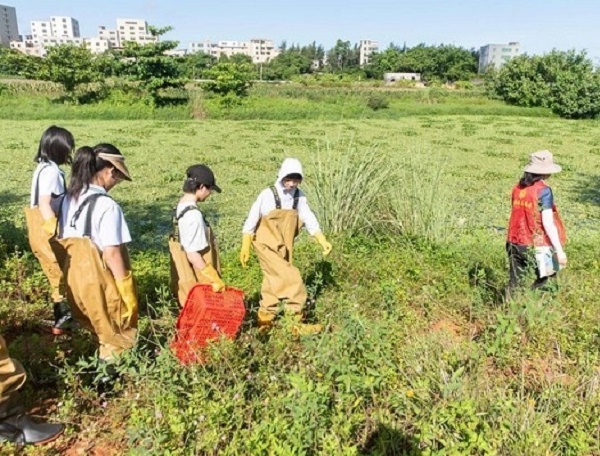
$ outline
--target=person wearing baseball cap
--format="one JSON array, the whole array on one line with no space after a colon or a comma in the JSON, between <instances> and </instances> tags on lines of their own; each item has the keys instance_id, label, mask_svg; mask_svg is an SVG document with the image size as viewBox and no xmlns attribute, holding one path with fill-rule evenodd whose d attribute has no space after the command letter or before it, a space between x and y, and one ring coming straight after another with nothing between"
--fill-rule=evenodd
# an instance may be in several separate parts
<instances>
[{"instance_id":1,"label":"person wearing baseball cap","mask_svg":"<svg viewBox=\"0 0 600 456\"><path fill-rule=\"evenodd\" d=\"M217 184L213 171L207 166L203 164L197 164L188 168L182 189L184 194L180 199L176 207L173 219L173 232L169 241L169 247L171 258L171 287L173 294L177 296L182 308L185 303L189 290L197 283L210 284L214 292L221 292L225 289L225 285L221 278L219 258L217 244L213 231L196 204L203 202L214 192L221 193L221 189Z\"/></svg>"},{"instance_id":2,"label":"person wearing baseball cap","mask_svg":"<svg viewBox=\"0 0 600 456\"><path fill-rule=\"evenodd\" d=\"M522 283L529 270L535 269L536 278L531 288L536 289L544 286L550 278L554 278L558 270L567 265L567 257L563 249L566 239L564 227L555 204L552 191L545 181L553 174L560 172L562 168L554 162L553 154L546 149L530 154L529 163L525 166L523 175L518 184L513 188L511 197L512 207L508 228L506 248L509 259L509 283L507 289L507 298L510 298L511 292Z\"/></svg>"}]
</instances>

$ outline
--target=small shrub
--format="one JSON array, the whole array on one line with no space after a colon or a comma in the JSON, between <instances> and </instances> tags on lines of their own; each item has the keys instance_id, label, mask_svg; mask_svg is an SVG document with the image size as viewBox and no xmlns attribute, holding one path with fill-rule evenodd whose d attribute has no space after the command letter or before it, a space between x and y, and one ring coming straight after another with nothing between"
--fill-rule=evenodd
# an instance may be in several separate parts
<instances>
[{"instance_id":1,"label":"small shrub","mask_svg":"<svg viewBox=\"0 0 600 456\"><path fill-rule=\"evenodd\" d=\"M368 98L367 102L367 106L371 109L375 111L382 109L386 109L389 108L389 103L388 99L380 95L372 95Z\"/></svg>"}]
</instances>

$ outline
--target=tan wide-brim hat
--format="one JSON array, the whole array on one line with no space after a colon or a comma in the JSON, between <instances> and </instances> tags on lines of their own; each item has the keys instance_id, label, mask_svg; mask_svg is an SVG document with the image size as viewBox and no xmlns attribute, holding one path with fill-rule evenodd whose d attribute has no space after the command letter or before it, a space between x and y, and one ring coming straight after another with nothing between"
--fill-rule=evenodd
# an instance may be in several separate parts
<instances>
[{"instance_id":1,"label":"tan wide-brim hat","mask_svg":"<svg viewBox=\"0 0 600 456\"><path fill-rule=\"evenodd\" d=\"M107 161L108 161L124 175L125 180L132 181L128 169L125 164L125 157L121 155L110 154L106 153L99 153L98 156L99 157Z\"/></svg>"},{"instance_id":2,"label":"tan wide-brim hat","mask_svg":"<svg viewBox=\"0 0 600 456\"><path fill-rule=\"evenodd\" d=\"M563 169L558 164L554 163L553 155L550 151L546 150L541 150L531 154L529 163L524 167L524 172L541 175L553 174L559 172Z\"/></svg>"}]
</instances>

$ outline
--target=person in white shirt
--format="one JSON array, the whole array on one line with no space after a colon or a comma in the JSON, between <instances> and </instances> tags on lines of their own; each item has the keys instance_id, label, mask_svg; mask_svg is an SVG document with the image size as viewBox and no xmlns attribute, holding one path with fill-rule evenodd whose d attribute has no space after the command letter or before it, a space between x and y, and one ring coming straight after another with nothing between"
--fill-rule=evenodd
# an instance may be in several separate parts
<instances>
[{"instance_id":1,"label":"person in white shirt","mask_svg":"<svg viewBox=\"0 0 600 456\"><path fill-rule=\"evenodd\" d=\"M216 183L214 174L210 168L201 164L188 167L183 187L184 194L179 201L175 210L174 231L169 244L171 259L172 289L178 297L180 305L184 306L190 288L197 283L210 284L214 292L220 292L225 289L225 285L220 276L220 265L217 246L212 230L197 207L197 203L205 201L214 191L220 193L221 189Z\"/></svg>"},{"instance_id":2,"label":"person in white shirt","mask_svg":"<svg viewBox=\"0 0 600 456\"><path fill-rule=\"evenodd\" d=\"M122 180L131 180L124 157L116 147L110 144L99 144L93 148L83 147L76 152L66 197L61 206L60 221L60 243L69 257L65 274L69 297L74 317L85 327L91 330L99 340L99 356L101 360L110 361L124 350L133 347L137 333L138 303L135 286L126 244L132 240L121 208L107 193Z\"/></svg>"},{"instance_id":3,"label":"person in white shirt","mask_svg":"<svg viewBox=\"0 0 600 456\"><path fill-rule=\"evenodd\" d=\"M298 187L303 178L301 162L294 158L285 158L274 186L262 191L252 206L243 227L243 238L240 259L242 266L246 267L250 254L250 245L253 245L263 272L260 306L257 316L259 328L266 329L271 327L282 303L285 312L293 315L298 322L293 328L294 333L303 334L314 333L320 331L320 325L309 325L302 323L303 312L307 297L306 289L299 271L292 263L294 241L301 227L305 225L308 231L322 246L324 255L328 255L333 248L321 231L318 221L309 206L306 197Z\"/></svg>"},{"instance_id":4,"label":"person in white shirt","mask_svg":"<svg viewBox=\"0 0 600 456\"><path fill-rule=\"evenodd\" d=\"M52 295L54 318L52 333L58 336L72 329L74 321L71 316L70 308L61 286L62 273L49 243L50 238L56 234L57 220L53 205L57 197L65 193L65 175L59 166L71 163L71 157L75 144L73 136L67 129L51 125L42 135L34 161L38 163L32 178L30 201L30 207L25 210L27 222L29 243L52 287Z\"/></svg>"}]
</instances>

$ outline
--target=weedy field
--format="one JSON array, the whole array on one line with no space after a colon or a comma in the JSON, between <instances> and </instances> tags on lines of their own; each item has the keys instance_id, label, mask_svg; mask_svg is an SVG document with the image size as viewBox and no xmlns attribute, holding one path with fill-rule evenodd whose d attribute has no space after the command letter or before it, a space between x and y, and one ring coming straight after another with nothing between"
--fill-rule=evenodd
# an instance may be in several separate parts
<instances>
[{"instance_id":1,"label":"weedy field","mask_svg":"<svg viewBox=\"0 0 600 456\"><path fill-rule=\"evenodd\" d=\"M139 345L121 366L122 380L111 395L98 395L85 371L92 363L94 344L85 332L60 341L43 335L41 320L51 316L45 278L27 246L22 209L28 199L34 152L42 131L54 121L3 121L0 143L0 319L12 354L28 368L27 400L34 412L69 423L67 433L53 447L26 449L23 454L111 454L418 455L600 455L600 348L599 311L600 235L598 231L600 196L600 130L598 123L509 116L410 116L399 120L291 121L55 121L73 132L79 146L111 141L123 151L134 180L118 185L111 193L122 205L134 239L131 248L143 304ZM224 192L200 205L216 230L222 251L225 282L245 290L250 315L237 341L214 343L208 365L182 368L168 349L178 308L168 292L169 272L167 244L172 208L177 200L186 167L199 161L211 165ZM242 222L258 191L274 182L283 157L300 157L305 169L304 188L335 248L326 261L306 234L301 234L295 259L308 282L312 317L327 327L322 335L295 339L282 326L263 338L252 323L260 287L260 270L255 258L246 271L237 262ZM522 294L507 304L502 297L507 274L504 246L510 191L531 151L548 147L565 170L550 181L568 231L569 266L561 275L558 293Z\"/></svg>"}]
</instances>

